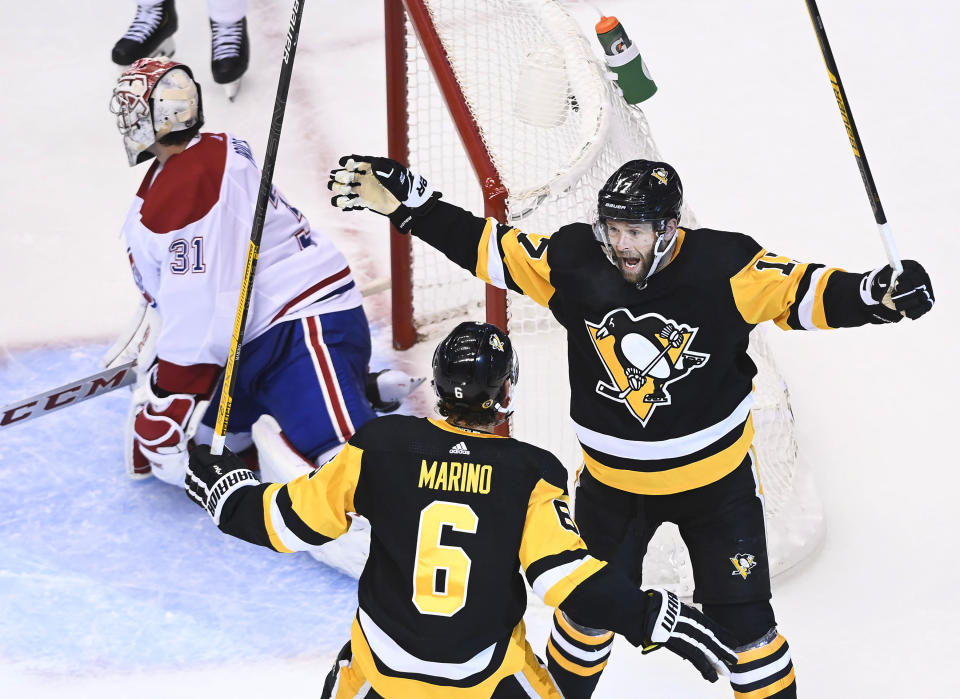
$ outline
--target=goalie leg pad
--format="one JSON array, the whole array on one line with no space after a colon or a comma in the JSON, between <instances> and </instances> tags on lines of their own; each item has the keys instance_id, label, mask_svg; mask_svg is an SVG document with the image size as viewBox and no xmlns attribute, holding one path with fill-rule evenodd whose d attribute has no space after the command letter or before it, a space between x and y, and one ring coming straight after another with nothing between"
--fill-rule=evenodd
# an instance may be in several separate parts
<instances>
[{"instance_id":1,"label":"goalie leg pad","mask_svg":"<svg viewBox=\"0 0 960 699\"><path fill-rule=\"evenodd\" d=\"M732 670L730 680L736 699L751 699L763 697L774 697L778 699L796 699L797 693L794 669L787 640L774 627L757 640L737 649L739 661Z\"/></svg>"},{"instance_id":2,"label":"goalie leg pad","mask_svg":"<svg viewBox=\"0 0 960 699\"><path fill-rule=\"evenodd\" d=\"M277 420L270 415L263 415L253 424L252 437L258 451L261 478L265 482L286 483L313 471L316 465L294 449L283 433ZM331 457L341 449L337 447L336 452Z\"/></svg>"},{"instance_id":3,"label":"goalie leg pad","mask_svg":"<svg viewBox=\"0 0 960 699\"><path fill-rule=\"evenodd\" d=\"M557 608L554 613L553 626L547 645L547 658L549 670L565 698L570 699L587 698L593 694L602 672L608 661L612 646L614 635L611 631L590 628L578 624Z\"/></svg>"}]
</instances>

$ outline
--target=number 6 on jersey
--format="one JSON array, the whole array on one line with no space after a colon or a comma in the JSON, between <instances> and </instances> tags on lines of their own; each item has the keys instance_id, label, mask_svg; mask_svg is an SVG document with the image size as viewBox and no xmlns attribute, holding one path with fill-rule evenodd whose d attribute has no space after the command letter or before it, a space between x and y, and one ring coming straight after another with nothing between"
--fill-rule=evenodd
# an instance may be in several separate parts
<instances>
[{"instance_id":1,"label":"number 6 on jersey","mask_svg":"<svg viewBox=\"0 0 960 699\"><path fill-rule=\"evenodd\" d=\"M468 505L443 501L435 501L421 510L413 582L414 588L413 603L420 613L451 617L465 606L471 559L462 548L440 544L445 524L457 532L475 534L478 526L478 517Z\"/></svg>"}]
</instances>

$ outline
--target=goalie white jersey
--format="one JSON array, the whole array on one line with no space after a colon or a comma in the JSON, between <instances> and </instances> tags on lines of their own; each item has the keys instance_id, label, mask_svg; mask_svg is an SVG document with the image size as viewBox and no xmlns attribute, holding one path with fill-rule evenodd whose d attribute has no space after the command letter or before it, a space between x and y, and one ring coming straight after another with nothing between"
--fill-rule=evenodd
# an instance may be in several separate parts
<instances>
[{"instance_id":1,"label":"goalie white jersey","mask_svg":"<svg viewBox=\"0 0 960 699\"><path fill-rule=\"evenodd\" d=\"M166 362L182 366L203 365L223 366L226 362L249 243L261 173L246 142L228 134L203 133L194 139L185 151L170 158L163 166L155 160L146 174L124 224L128 255L135 281L149 303L157 308L163 321L157 347L158 356ZM363 301L344 256L325 235L313 233L306 218L273 187L268 203L244 341L251 341L279 322L360 307Z\"/></svg>"}]
</instances>

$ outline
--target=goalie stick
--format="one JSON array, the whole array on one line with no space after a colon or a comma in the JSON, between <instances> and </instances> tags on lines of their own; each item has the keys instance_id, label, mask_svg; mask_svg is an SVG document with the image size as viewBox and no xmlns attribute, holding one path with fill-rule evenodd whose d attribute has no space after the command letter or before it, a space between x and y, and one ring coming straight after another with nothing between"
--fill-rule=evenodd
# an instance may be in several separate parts
<instances>
[{"instance_id":1,"label":"goalie stick","mask_svg":"<svg viewBox=\"0 0 960 699\"><path fill-rule=\"evenodd\" d=\"M110 368L0 408L0 429L29 420L84 401L130 384L135 383L137 376L135 360L116 367Z\"/></svg>"},{"instance_id":2,"label":"goalie stick","mask_svg":"<svg viewBox=\"0 0 960 699\"><path fill-rule=\"evenodd\" d=\"M24 422L135 383L137 378L136 361L129 361L38 394L6 405L0 408L0 429ZM360 288L362 296L367 297L391 288L390 278L379 278ZM109 354L120 355L123 349L117 342L110 350ZM137 338L135 330L130 337Z\"/></svg>"}]
</instances>

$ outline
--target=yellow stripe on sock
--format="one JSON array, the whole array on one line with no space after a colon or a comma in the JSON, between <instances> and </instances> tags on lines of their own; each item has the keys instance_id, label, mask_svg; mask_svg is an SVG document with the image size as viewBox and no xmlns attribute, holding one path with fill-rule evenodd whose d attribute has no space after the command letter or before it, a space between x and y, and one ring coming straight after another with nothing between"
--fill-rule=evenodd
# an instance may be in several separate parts
<instances>
[{"instance_id":1,"label":"yellow stripe on sock","mask_svg":"<svg viewBox=\"0 0 960 699\"><path fill-rule=\"evenodd\" d=\"M734 697L737 699L762 699L770 697L791 686L795 681L795 674L792 667L790 672L784 677L770 685L745 693L734 691Z\"/></svg>"},{"instance_id":2,"label":"yellow stripe on sock","mask_svg":"<svg viewBox=\"0 0 960 699\"><path fill-rule=\"evenodd\" d=\"M600 673L604 668L608 661L608 659L597 665L590 668L577 665L573 663L563 656L560 653L553 644L552 639L548 639L547 647L549 655L565 670L579 676L588 677Z\"/></svg>"},{"instance_id":3,"label":"yellow stripe on sock","mask_svg":"<svg viewBox=\"0 0 960 699\"><path fill-rule=\"evenodd\" d=\"M776 638L770 643L744 652L738 653L738 664L745 664L771 655L780 649L786 641L784 636L778 634Z\"/></svg>"},{"instance_id":4,"label":"yellow stripe on sock","mask_svg":"<svg viewBox=\"0 0 960 699\"><path fill-rule=\"evenodd\" d=\"M554 616L557 624L565 633L575 640L590 645L600 645L610 639L614 634L611 630L599 636L592 636L581 632L577 630L568 622L559 609L557 609Z\"/></svg>"}]
</instances>

